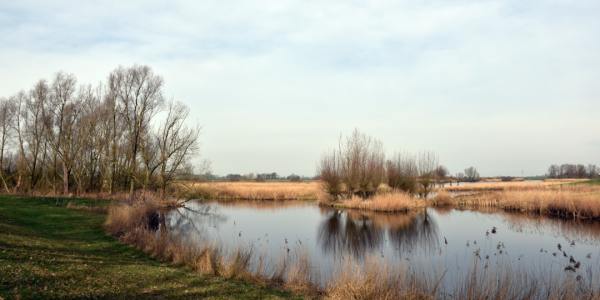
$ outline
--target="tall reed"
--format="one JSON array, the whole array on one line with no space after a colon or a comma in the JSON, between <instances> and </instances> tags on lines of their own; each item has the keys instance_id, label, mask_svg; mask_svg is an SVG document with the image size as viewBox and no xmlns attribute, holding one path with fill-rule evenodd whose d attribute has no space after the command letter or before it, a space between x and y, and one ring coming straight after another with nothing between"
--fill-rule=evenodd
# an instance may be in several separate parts
<instances>
[{"instance_id":1,"label":"tall reed","mask_svg":"<svg viewBox=\"0 0 600 300\"><path fill-rule=\"evenodd\" d=\"M508 211L512 211L552 216L570 219L600 219L600 189L595 189L590 187L574 186L569 187L540 189L536 190L511 190L499 192L489 192L463 197L457 197L454 201L457 206L468 208L499 208Z\"/></svg>"},{"instance_id":2,"label":"tall reed","mask_svg":"<svg viewBox=\"0 0 600 300\"><path fill-rule=\"evenodd\" d=\"M321 204L335 207L344 208L366 210L381 212L406 212L417 209L423 209L429 204L429 200L414 197L409 194L401 192L390 192L388 193L381 193L367 199L358 196L354 196L350 199L331 202L320 202Z\"/></svg>"}]
</instances>

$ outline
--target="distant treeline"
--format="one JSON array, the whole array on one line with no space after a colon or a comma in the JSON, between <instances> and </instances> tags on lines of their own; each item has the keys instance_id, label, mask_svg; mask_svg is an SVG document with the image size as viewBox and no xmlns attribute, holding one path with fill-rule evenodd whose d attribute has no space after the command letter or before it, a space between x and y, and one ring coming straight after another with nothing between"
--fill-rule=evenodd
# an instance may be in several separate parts
<instances>
[{"instance_id":1,"label":"distant treeline","mask_svg":"<svg viewBox=\"0 0 600 300\"><path fill-rule=\"evenodd\" d=\"M560 165L551 165L548 169L547 177L552 178L596 178L600 177L600 169L594 164L590 164L586 166L582 164L564 164Z\"/></svg>"},{"instance_id":2,"label":"distant treeline","mask_svg":"<svg viewBox=\"0 0 600 300\"><path fill-rule=\"evenodd\" d=\"M190 158L197 151L199 128L185 125L190 110L180 102L166 102L163 93L163 80L148 67L135 65L131 67L119 67L110 73L105 84L90 85L86 84L78 85L75 75L59 72L49 82L43 79L36 82L30 90L20 92L7 98L0 98L0 178L2 189L8 192L28 192L37 191L67 194L72 193L129 191L131 195L135 189L142 188L158 189L164 192L167 186L176 176L191 172Z\"/></svg>"},{"instance_id":3,"label":"distant treeline","mask_svg":"<svg viewBox=\"0 0 600 300\"><path fill-rule=\"evenodd\" d=\"M209 181L255 181L259 182L268 181L292 181L296 182L310 180L315 180L319 177L310 177L293 174L286 176L281 176L275 172L271 173L262 173L254 174L256 173L240 174L228 174L224 176L213 175L209 173L200 175L197 175L194 179L198 180Z\"/></svg>"}]
</instances>

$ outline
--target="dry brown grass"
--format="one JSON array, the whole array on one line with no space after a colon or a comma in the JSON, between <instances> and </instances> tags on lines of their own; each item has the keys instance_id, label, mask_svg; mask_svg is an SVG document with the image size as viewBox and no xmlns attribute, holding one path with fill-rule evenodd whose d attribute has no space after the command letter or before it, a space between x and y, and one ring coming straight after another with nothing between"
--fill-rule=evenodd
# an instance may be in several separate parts
<instances>
[{"instance_id":1,"label":"dry brown grass","mask_svg":"<svg viewBox=\"0 0 600 300\"><path fill-rule=\"evenodd\" d=\"M365 210L348 210L348 217L353 220L362 220L366 218L372 221L374 226L378 228L385 229L390 229L397 230L405 228L413 224L414 220L418 213L419 212L397 213L384 213Z\"/></svg>"},{"instance_id":2,"label":"dry brown grass","mask_svg":"<svg viewBox=\"0 0 600 300\"><path fill-rule=\"evenodd\" d=\"M175 187L178 192L187 198L195 198L225 200L316 200L320 187L320 183L316 181L309 181L305 182L210 182L180 183Z\"/></svg>"},{"instance_id":3,"label":"dry brown grass","mask_svg":"<svg viewBox=\"0 0 600 300\"><path fill-rule=\"evenodd\" d=\"M454 202L450 193L444 190L440 190L440 192L439 190L434 198L433 197L432 204L434 206L440 207L445 206L450 206L454 204Z\"/></svg>"},{"instance_id":4,"label":"dry brown grass","mask_svg":"<svg viewBox=\"0 0 600 300\"><path fill-rule=\"evenodd\" d=\"M430 202L424 199L416 198L406 193L400 192L392 192L390 193L386 193L378 194L370 198L366 199L357 196L353 196L351 199L328 202L321 202L322 205L327 205L335 207L355 209L375 211L378 212L406 212L427 207Z\"/></svg>"},{"instance_id":5,"label":"dry brown grass","mask_svg":"<svg viewBox=\"0 0 600 300\"><path fill-rule=\"evenodd\" d=\"M339 271L335 275L333 279L328 285L326 289L326 297L329 299L338 299L342 300L351 299L434 299L430 293L426 293L414 282L404 276L405 271L398 268L393 268L377 259L371 258L367 258L364 265L353 261L347 261Z\"/></svg>"},{"instance_id":6,"label":"dry brown grass","mask_svg":"<svg viewBox=\"0 0 600 300\"><path fill-rule=\"evenodd\" d=\"M457 186L446 186L442 189L449 192L485 191L492 191L515 190L527 190L538 189L546 187L578 182L588 180L586 179L550 179L548 180L515 181L504 182L500 181L494 182L485 182L463 183L463 185Z\"/></svg>"},{"instance_id":7,"label":"dry brown grass","mask_svg":"<svg viewBox=\"0 0 600 300\"><path fill-rule=\"evenodd\" d=\"M547 187L542 187L535 190L508 190L497 192L488 192L462 197L457 197L454 201L458 207L475 208L499 208L507 211L511 211L552 216L570 219L600 219L600 188L593 186L589 186L573 185L575 186Z\"/></svg>"}]
</instances>

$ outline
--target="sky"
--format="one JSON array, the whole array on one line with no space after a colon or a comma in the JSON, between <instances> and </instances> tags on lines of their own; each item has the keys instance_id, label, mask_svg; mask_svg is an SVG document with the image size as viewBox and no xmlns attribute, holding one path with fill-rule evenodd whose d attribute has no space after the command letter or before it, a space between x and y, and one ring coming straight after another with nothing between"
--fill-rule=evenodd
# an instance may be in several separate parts
<instances>
[{"instance_id":1,"label":"sky","mask_svg":"<svg viewBox=\"0 0 600 300\"><path fill-rule=\"evenodd\" d=\"M382 141L387 153L434 151L453 174L475 165L483 176L544 174L551 163L600 163L600 1L524 1L520 0L492 1L431 0L427 1L278 0L268 1L65 1L0 0L0 96L10 96L43 78L49 79L58 71L74 73L81 84L105 81L110 71L121 65L146 64L165 79L165 96L188 104L191 108L190 124L202 125L200 158L209 160L215 174L277 172L281 174L315 175L320 156L335 146L340 135L349 135L355 128Z\"/></svg>"}]
</instances>

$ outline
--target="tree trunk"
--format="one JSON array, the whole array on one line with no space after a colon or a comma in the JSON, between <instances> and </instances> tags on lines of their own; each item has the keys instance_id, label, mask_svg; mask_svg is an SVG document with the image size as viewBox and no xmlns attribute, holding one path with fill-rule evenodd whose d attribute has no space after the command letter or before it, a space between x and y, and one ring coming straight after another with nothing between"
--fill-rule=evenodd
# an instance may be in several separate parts
<instances>
[{"instance_id":1,"label":"tree trunk","mask_svg":"<svg viewBox=\"0 0 600 300\"><path fill-rule=\"evenodd\" d=\"M68 195L69 191L69 179L68 170L64 161L64 159L62 164L63 170L63 193L64 195Z\"/></svg>"}]
</instances>

